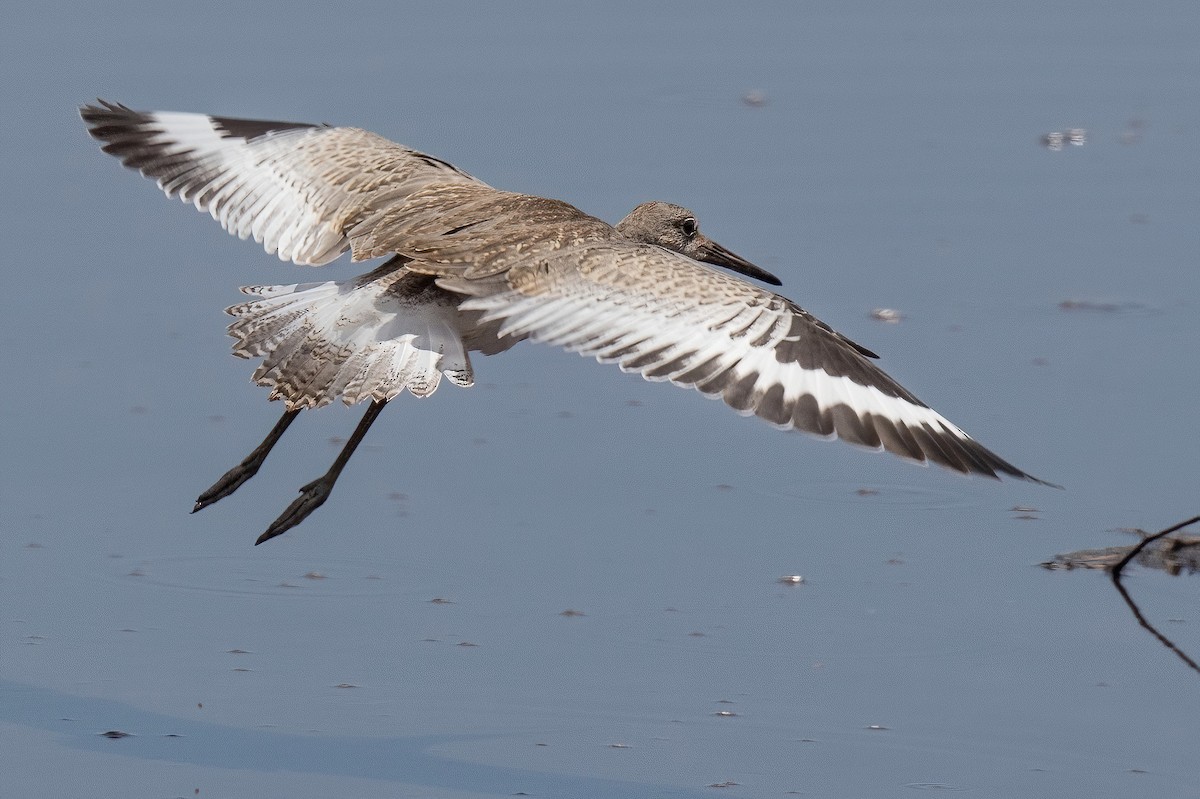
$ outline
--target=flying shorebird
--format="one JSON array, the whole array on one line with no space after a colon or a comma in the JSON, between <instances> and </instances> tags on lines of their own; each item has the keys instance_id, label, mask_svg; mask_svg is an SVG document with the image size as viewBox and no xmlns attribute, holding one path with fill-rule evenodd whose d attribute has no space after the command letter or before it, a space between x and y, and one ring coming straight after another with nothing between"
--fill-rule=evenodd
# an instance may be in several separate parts
<instances>
[{"instance_id":1,"label":"flying shorebird","mask_svg":"<svg viewBox=\"0 0 1200 799\"><path fill-rule=\"evenodd\" d=\"M294 527L325 502L341 472L383 407L406 389L417 398L432 395L443 376L458 386L474 384L469 352L496 354L527 338L558 345L657 380L693 388L786 430L792 428L995 479L1001 474L1045 484L983 447L871 363L876 354L844 337L788 299L705 264L779 286L778 279L704 236L690 210L660 201L641 204L614 227L561 201L496 190L447 162L357 128L228 118L194 113L140 112L104 100L81 108L81 116L104 150L158 183L161 190L211 214L230 233L262 243L267 252L301 265L325 266L350 249L353 261L387 257L375 270L347 281L243 287L252 300L229 308L235 356L263 359L252 377L287 408L263 443L198 498L193 513L229 495L255 474L298 412L340 399L348 405L370 400L367 410L327 474L310 483L255 543L261 543Z\"/></svg>"}]
</instances>

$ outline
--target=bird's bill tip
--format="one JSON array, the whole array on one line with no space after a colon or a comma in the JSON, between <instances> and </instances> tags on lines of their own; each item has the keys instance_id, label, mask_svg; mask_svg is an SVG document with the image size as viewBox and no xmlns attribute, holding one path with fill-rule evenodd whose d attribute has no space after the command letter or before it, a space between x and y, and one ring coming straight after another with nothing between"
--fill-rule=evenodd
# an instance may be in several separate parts
<instances>
[{"instance_id":1,"label":"bird's bill tip","mask_svg":"<svg viewBox=\"0 0 1200 799\"><path fill-rule=\"evenodd\" d=\"M782 282L779 278L739 256L714 241L709 239L698 249L698 256L701 261L728 269L735 272L772 285L781 286Z\"/></svg>"}]
</instances>

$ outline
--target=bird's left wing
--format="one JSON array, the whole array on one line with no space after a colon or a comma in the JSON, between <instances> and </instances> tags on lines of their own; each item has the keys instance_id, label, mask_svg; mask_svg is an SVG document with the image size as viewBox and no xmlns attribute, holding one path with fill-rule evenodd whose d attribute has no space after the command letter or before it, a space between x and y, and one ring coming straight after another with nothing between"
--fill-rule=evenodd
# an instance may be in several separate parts
<instances>
[{"instance_id":1,"label":"bird's left wing","mask_svg":"<svg viewBox=\"0 0 1200 799\"><path fill-rule=\"evenodd\" d=\"M608 362L653 381L668 381L720 399L741 413L757 415L772 424L888 451L919 462L931 461L961 472L1036 480L981 445L878 368L870 359L873 354L842 336L786 298L657 246L621 241L582 243L479 280L464 276L460 269L419 262L413 268L441 274L440 286L468 295L460 308L481 313L483 323L499 324L499 335L532 338Z\"/></svg>"}]
</instances>

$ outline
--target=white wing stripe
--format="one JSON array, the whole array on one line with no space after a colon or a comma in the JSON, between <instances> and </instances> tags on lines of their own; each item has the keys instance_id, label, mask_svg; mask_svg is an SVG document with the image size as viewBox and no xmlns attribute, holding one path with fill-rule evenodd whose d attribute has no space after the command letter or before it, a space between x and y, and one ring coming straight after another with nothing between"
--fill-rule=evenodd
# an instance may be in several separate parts
<instances>
[{"instance_id":1,"label":"white wing stripe","mask_svg":"<svg viewBox=\"0 0 1200 799\"><path fill-rule=\"evenodd\" d=\"M697 369L710 380L721 383L708 393L722 393L724 387L752 379L753 388L746 407L737 409L744 414L754 414L770 391L779 392L783 409L795 408L804 397L811 397L821 415L842 407L851 410L857 421L846 415L840 422L855 428L869 428L871 418L887 419L899 432L912 427L933 440L924 429L971 442L969 436L934 410L856 382L847 376L837 376L793 362L780 363L774 349L782 340L795 340L779 316L760 307L740 309L729 315L709 308L678 308L666 314L649 303L638 306L596 301L589 296L524 296L514 292L465 300L462 308L485 310L488 318L505 318L502 334L523 335L603 360L615 357L623 370L639 372L648 379L673 381ZM795 428L798 418L789 411L787 422L772 421L777 427ZM704 386L689 382L685 384L703 390ZM658 370L672 366L666 374Z\"/></svg>"}]
</instances>

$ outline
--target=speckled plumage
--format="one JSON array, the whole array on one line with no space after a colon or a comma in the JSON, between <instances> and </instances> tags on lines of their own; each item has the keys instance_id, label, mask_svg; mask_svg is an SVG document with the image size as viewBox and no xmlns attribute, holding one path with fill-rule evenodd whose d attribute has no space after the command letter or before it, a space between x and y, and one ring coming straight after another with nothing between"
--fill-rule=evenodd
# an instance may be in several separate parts
<instances>
[{"instance_id":1,"label":"speckled plumage","mask_svg":"<svg viewBox=\"0 0 1200 799\"><path fill-rule=\"evenodd\" d=\"M363 130L169 112L142 112L106 102L81 109L82 117L105 151L158 182L163 191L208 212L230 232L298 264L323 266L349 250L354 260L389 257L382 266L353 280L243 288L253 299L230 308L236 355L264 359L253 377L292 410L342 401L385 403L404 390L428 397L444 375L462 387L473 383L469 352L497 353L528 337L557 345L657 380L690 387L781 427L829 436L966 472L1034 479L986 449L875 366L873 353L836 332L786 298L707 264L715 264L772 282L774 278L703 236L689 210L664 203L645 203L614 227L561 201L497 190L443 161Z\"/></svg>"}]
</instances>

